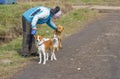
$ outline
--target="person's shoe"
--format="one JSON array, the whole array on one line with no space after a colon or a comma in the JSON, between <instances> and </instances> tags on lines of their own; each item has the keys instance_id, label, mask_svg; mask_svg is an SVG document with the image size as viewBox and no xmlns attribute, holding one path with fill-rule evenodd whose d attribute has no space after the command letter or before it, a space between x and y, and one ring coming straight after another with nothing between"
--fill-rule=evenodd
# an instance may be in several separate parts
<instances>
[{"instance_id":1,"label":"person's shoe","mask_svg":"<svg viewBox=\"0 0 120 79\"><path fill-rule=\"evenodd\" d=\"M21 55L24 57L29 57L31 55L29 54L25 53Z\"/></svg>"}]
</instances>

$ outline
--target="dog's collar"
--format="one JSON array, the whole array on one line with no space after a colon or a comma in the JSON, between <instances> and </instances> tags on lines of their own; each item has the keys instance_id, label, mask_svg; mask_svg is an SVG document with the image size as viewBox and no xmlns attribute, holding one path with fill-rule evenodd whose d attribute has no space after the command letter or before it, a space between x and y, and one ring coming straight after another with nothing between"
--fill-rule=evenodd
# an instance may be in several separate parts
<instances>
[{"instance_id":1,"label":"dog's collar","mask_svg":"<svg viewBox=\"0 0 120 79\"><path fill-rule=\"evenodd\" d=\"M60 34L62 32L58 31L56 32Z\"/></svg>"},{"instance_id":2,"label":"dog's collar","mask_svg":"<svg viewBox=\"0 0 120 79\"><path fill-rule=\"evenodd\" d=\"M61 33L61 31L59 31L56 29L56 30L57 33Z\"/></svg>"},{"instance_id":3,"label":"dog's collar","mask_svg":"<svg viewBox=\"0 0 120 79\"><path fill-rule=\"evenodd\" d=\"M37 45L40 46L46 41L44 39L43 42Z\"/></svg>"},{"instance_id":4,"label":"dog's collar","mask_svg":"<svg viewBox=\"0 0 120 79\"><path fill-rule=\"evenodd\" d=\"M40 46L45 42L40 43L42 44L38 44L38 46Z\"/></svg>"}]
</instances>

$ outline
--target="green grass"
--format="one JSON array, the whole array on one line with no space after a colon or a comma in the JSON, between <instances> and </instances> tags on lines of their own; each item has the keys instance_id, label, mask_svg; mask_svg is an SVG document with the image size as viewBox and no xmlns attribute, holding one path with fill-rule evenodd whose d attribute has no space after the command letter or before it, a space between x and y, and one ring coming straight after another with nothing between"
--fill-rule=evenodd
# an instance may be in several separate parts
<instances>
[{"instance_id":1,"label":"green grass","mask_svg":"<svg viewBox=\"0 0 120 79\"><path fill-rule=\"evenodd\" d=\"M63 25L65 29L64 34L64 36L69 35L74 32L78 32L76 31L81 30L81 27L82 29L84 25L90 21L94 19L94 17L97 17L99 15L97 13L87 9L83 9L79 10L73 10L68 13L62 18L61 18L59 22L58 20L58 24L62 24Z\"/></svg>"},{"instance_id":2,"label":"green grass","mask_svg":"<svg viewBox=\"0 0 120 79\"><path fill-rule=\"evenodd\" d=\"M110 2L112 2L112 4L118 4L117 3L117 2L113 0L114 1L110 0L81 0L83 3L88 4L99 4L97 5L101 4L104 5L102 4L106 5L110 5L108 4L112 5L111 4Z\"/></svg>"},{"instance_id":3,"label":"green grass","mask_svg":"<svg viewBox=\"0 0 120 79\"><path fill-rule=\"evenodd\" d=\"M0 19L1 17L0 26L0 33L8 31L9 29L16 26L21 24L21 15L24 11L24 10L28 8L30 6L25 7L27 6L22 7L19 5L0 5Z\"/></svg>"},{"instance_id":4,"label":"green grass","mask_svg":"<svg viewBox=\"0 0 120 79\"><path fill-rule=\"evenodd\" d=\"M93 2L97 2L95 3L106 1L104 0L80 0L83 2L88 3Z\"/></svg>"}]
</instances>

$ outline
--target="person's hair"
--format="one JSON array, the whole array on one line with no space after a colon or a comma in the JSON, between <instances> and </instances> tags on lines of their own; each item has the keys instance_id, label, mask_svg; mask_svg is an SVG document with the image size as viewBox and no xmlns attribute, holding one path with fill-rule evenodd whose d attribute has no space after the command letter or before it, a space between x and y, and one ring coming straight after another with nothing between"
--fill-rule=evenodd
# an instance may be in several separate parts
<instances>
[{"instance_id":1,"label":"person's hair","mask_svg":"<svg viewBox=\"0 0 120 79\"><path fill-rule=\"evenodd\" d=\"M60 12L60 8L61 7L57 6L53 9L52 8L50 12L53 14L53 15L57 13L59 10Z\"/></svg>"}]
</instances>

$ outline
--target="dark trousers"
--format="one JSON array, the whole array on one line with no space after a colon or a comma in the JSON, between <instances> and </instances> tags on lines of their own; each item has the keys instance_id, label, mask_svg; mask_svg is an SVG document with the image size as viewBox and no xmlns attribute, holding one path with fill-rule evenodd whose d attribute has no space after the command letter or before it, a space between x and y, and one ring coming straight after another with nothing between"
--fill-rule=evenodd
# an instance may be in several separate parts
<instances>
[{"instance_id":1,"label":"dark trousers","mask_svg":"<svg viewBox=\"0 0 120 79\"><path fill-rule=\"evenodd\" d=\"M24 56L30 56L31 54L35 54L37 51L35 44L34 37L35 36L31 35L31 25L24 17L23 15L22 17L22 21L23 35L22 44L21 55Z\"/></svg>"}]
</instances>

